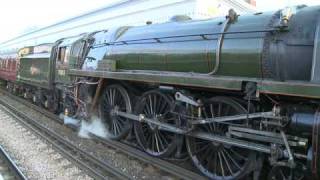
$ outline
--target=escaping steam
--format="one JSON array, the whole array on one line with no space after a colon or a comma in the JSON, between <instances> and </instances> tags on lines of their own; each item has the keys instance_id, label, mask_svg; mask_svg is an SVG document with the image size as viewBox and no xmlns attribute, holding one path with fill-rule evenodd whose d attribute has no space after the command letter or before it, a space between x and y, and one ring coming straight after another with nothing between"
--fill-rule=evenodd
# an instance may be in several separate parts
<instances>
[{"instance_id":1,"label":"escaping steam","mask_svg":"<svg viewBox=\"0 0 320 180\"><path fill-rule=\"evenodd\" d=\"M81 126L80 125L81 120L77 119L67 116L66 116L61 113L59 116L61 120L62 119L64 120L64 124L67 125L73 125L77 127Z\"/></svg>"},{"instance_id":2,"label":"escaping steam","mask_svg":"<svg viewBox=\"0 0 320 180\"><path fill-rule=\"evenodd\" d=\"M78 135L81 137L86 138L90 138L89 134L91 133L95 135L103 138L107 138L108 137L108 133L106 128L104 124L102 123L101 119L96 116L92 116L91 121L89 122L83 120L81 123L80 129Z\"/></svg>"},{"instance_id":3,"label":"escaping steam","mask_svg":"<svg viewBox=\"0 0 320 180\"><path fill-rule=\"evenodd\" d=\"M90 134L94 134L95 135L103 138L107 138L108 137L108 133L104 123L102 123L101 119L95 115L92 116L90 121L87 121L74 118L60 114L59 117L64 120L64 124L74 126L79 128L78 136L84 138L90 138Z\"/></svg>"}]
</instances>

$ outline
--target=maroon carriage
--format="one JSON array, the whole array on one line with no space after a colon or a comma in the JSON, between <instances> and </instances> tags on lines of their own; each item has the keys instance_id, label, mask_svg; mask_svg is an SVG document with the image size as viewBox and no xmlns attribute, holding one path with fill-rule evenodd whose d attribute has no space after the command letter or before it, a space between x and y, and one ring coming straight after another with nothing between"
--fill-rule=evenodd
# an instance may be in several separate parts
<instances>
[{"instance_id":1,"label":"maroon carriage","mask_svg":"<svg viewBox=\"0 0 320 180\"><path fill-rule=\"evenodd\" d=\"M14 82L16 79L17 65L18 59L18 55L15 53L7 53L9 54L4 54L0 56L0 78L7 81L12 82Z\"/></svg>"}]
</instances>

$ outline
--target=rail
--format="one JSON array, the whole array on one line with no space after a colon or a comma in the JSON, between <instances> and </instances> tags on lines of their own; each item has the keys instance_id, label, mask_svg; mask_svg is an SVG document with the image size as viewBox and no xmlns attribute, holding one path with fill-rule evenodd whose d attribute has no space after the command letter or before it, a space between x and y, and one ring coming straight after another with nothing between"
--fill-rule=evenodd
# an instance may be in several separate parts
<instances>
[{"instance_id":1,"label":"rail","mask_svg":"<svg viewBox=\"0 0 320 180\"><path fill-rule=\"evenodd\" d=\"M15 107L0 99L0 108L4 110L24 126L29 129L50 144L66 158L73 162L81 169L86 172L91 176L96 179L106 179L107 177L111 177L117 179L132 179L128 175L121 171L119 169L104 161L99 160L98 158L84 151L57 133L51 130L35 120L31 119L26 115L21 112Z\"/></svg>"},{"instance_id":2,"label":"rail","mask_svg":"<svg viewBox=\"0 0 320 180\"><path fill-rule=\"evenodd\" d=\"M25 180L27 179L20 169L18 167L14 161L13 161L9 155L1 145L0 147L0 168L1 166L0 176L4 179L10 179ZM6 178L3 177L5 176Z\"/></svg>"},{"instance_id":3,"label":"rail","mask_svg":"<svg viewBox=\"0 0 320 180\"><path fill-rule=\"evenodd\" d=\"M195 179L199 180L208 179L198 173L184 168L180 166L162 159L157 158L153 157L142 151L122 142L99 138L100 137L93 136L95 140L105 145L137 159L147 164L150 164L158 168L163 171L182 179L191 180ZM56 115L27 101L26 100L19 97L15 96L0 88L0 93L6 94L9 97L37 111L51 119L63 125L63 121Z\"/></svg>"}]
</instances>

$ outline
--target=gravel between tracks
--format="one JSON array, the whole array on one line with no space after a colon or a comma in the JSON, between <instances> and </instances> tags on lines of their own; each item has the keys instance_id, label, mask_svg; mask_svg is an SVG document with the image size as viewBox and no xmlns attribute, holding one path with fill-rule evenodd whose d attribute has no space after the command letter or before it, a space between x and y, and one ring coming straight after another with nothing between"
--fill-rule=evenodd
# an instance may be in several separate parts
<instances>
[{"instance_id":1,"label":"gravel between tracks","mask_svg":"<svg viewBox=\"0 0 320 180\"><path fill-rule=\"evenodd\" d=\"M65 126L62 126L50 119L36 111L29 108L24 105L17 102L7 97L3 97L8 102L18 108L22 111L27 113L27 114L35 119L40 119L43 124L61 135L83 149L98 157L102 160L109 162L131 176L131 178L136 179L152 179L169 180L173 180L177 178L170 176L164 172L159 170L151 165L146 164L119 152L113 148L109 148L102 144L97 143L89 139L78 138L80 137L69 128Z\"/></svg>"},{"instance_id":2,"label":"gravel between tracks","mask_svg":"<svg viewBox=\"0 0 320 180\"><path fill-rule=\"evenodd\" d=\"M28 179L61 179L59 180L68 179L82 179L86 180L92 179L83 173L76 167L63 157L51 147L41 140L34 134L24 127L23 127L11 117L7 115L4 111L0 109L0 142L9 153L16 162L20 168L22 172L26 175Z\"/></svg>"}]
</instances>

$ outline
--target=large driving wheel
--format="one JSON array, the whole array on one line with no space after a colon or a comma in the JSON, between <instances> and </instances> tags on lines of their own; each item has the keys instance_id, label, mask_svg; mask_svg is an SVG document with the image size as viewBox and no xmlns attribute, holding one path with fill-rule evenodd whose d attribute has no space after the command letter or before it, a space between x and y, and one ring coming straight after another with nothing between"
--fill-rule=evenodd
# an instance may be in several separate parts
<instances>
[{"instance_id":1,"label":"large driving wheel","mask_svg":"<svg viewBox=\"0 0 320 180\"><path fill-rule=\"evenodd\" d=\"M305 176L304 175L305 173L300 169L299 169L301 164L298 164L298 168L295 168L293 169L289 167L285 166L274 166L269 173L268 178L268 180L303 180Z\"/></svg>"},{"instance_id":2,"label":"large driving wheel","mask_svg":"<svg viewBox=\"0 0 320 180\"><path fill-rule=\"evenodd\" d=\"M120 116L115 113L117 111L131 113L131 105L130 98L127 92L122 86L118 85L111 85L106 88L104 93L101 99L100 106L100 116L102 119L103 123L105 123L108 131L109 138L116 140L118 140L122 138L127 135L132 126L132 122L128 119Z\"/></svg>"},{"instance_id":3,"label":"large driving wheel","mask_svg":"<svg viewBox=\"0 0 320 180\"><path fill-rule=\"evenodd\" d=\"M194 164L201 172L207 176L212 179L221 180L229 180L238 179L246 175L255 155L254 152L249 150L231 146L216 142L212 142L207 140L200 139L193 137L187 137L187 148L190 156ZM237 102L230 98L224 97L214 97L205 102L201 110L201 114L202 118L211 118L215 117L228 116L246 113L246 110ZM198 125L195 129L195 131L199 131L221 136L225 136L228 129L228 125L219 123L212 123L210 124L202 125ZM243 122L234 122L232 123L239 124L243 124Z\"/></svg>"},{"instance_id":4,"label":"large driving wheel","mask_svg":"<svg viewBox=\"0 0 320 180\"><path fill-rule=\"evenodd\" d=\"M177 141L182 139L177 137L174 133L163 130L157 125L150 123L145 123L135 122L134 125L136 137L141 147L148 153L153 156L163 157L170 155L174 151L177 146ZM169 124L174 126L178 126L180 120L172 112L174 104L174 100L169 96L156 90L152 90L142 95L142 96L138 101L136 107L135 114L140 115L158 122Z\"/></svg>"}]
</instances>

